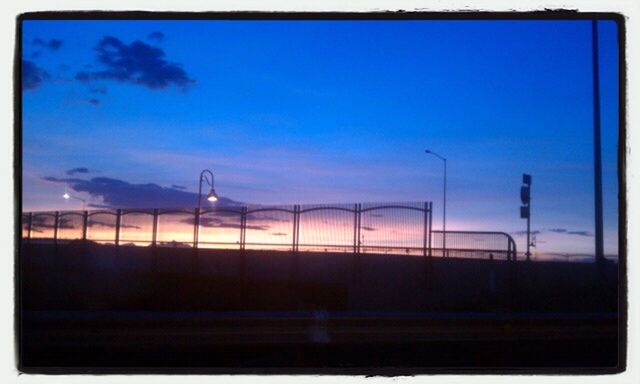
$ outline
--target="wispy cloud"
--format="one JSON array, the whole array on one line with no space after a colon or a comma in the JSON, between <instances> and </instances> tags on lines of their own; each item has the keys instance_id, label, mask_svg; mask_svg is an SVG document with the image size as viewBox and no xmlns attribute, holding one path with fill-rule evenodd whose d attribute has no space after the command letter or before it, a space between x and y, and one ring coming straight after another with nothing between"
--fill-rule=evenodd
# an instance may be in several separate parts
<instances>
[{"instance_id":1,"label":"wispy cloud","mask_svg":"<svg viewBox=\"0 0 640 384\"><path fill-rule=\"evenodd\" d=\"M545 233L549 233L568 235L576 236L589 237L593 237L593 234L591 232L583 230L569 230L565 228L554 228L546 229L545 228L538 230L532 230L530 234L536 234L534 235ZM526 235L527 231L515 231L517 232L512 232L512 234L520 236L522 235Z\"/></svg>"}]
</instances>

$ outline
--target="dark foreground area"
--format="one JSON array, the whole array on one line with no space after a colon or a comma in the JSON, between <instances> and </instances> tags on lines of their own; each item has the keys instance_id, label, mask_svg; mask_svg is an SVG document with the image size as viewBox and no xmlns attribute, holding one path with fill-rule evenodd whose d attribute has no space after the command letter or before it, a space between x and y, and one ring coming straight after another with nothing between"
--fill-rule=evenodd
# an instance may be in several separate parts
<instances>
[{"instance_id":1,"label":"dark foreground area","mask_svg":"<svg viewBox=\"0 0 640 384\"><path fill-rule=\"evenodd\" d=\"M19 333L20 369L25 372L116 372L224 372L375 373L386 374L474 370L491 371L620 372L617 265L511 262L490 260L437 259L401 256L206 250L105 246L83 243L61 245L24 245L21 251Z\"/></svg>"}]
</instances>

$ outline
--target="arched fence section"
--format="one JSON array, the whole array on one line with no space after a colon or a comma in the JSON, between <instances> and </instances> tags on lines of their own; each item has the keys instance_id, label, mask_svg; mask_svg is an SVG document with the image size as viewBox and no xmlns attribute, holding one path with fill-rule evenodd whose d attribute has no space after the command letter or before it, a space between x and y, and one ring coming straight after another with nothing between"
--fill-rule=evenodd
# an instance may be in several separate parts
<instances>
[{"instance_id":1,"label":"arched fence section","mask_svg":"<svg viewBox=\"0 0 640 384\"><path fill-rule=\"evenodd\" d=\"M58 213L48 212L44 213L40 212L41 213L33 213L31 216L31 224L29 232L30 238L43 239L51 239L55 241L57 238L57 225Z\"/></svg>"},{"instance_id":2,"label":"arched fence section","mask_svg":"<svg viewBox=\"0 0 640 384\"><path fill-rule=\"evenodd\" d=\"M85 212L63 212L58 215L57 234L59 240L77 240L86 238Z\"/></svg>"},{"instance_id":3,"label":"arched fence section","mask_svg":"<svg viewBox=\"0 0 640 384\"><path fill-rule=\"evenodd\" d=\"M87 231L87 239L102 244L113 244L117 243L117 235L116 228L121 227L118 223L120 211L106 211L97 211L89 212L86 233Z\"/></svg>"},{"instance_id":4,"label":"arched fence section","mask_svg":"<svg viewBox=\"0 0 640 384\"><path fill-rule=\"evenodd\" d=\"M26 212L21 215L21 231L24 241L35 243L62 242L90 240L94 243L139 246L201 248L306 252L330 252L392 254L423 256L516 260L516 246L510 235L500 232L442 231L432 230L432 202L413 203L266 206L245 206L213 207L205 209L136 209L52 212ZM446 249L441 248L446 235Z\"/></svg>"},{"instance_id":5,"label":"arched fence section","mask_svg":"<svg viewBox=\"0 0 640 384\"><path fill-rule=\"evenodd\" d=\"M120 226L116 229L119 234L119 245L126 245L147 246L153 243L157 232L157 215L153 214L158 210L122 210L120 216Z\"/></svg>"},{"instance_id":6,"label":"arched fence section","mask_svg":"<svg viewBox=\"0 0 640 384\"><path fill-rule=\"evenodd\" d=\"M320 205L298 206L296 224L296 246L295 250L323 252L357 252L358 204L345 204L343 205L331 205L333 206Z\"/></svg>"},{"instance_id":7,"label":"arched fence section","mask_svg":"<svg viewBox=\"0 0 640 384\"><path fill-rule=\"evenodd\" d=\"M231 207L229 208L221 208L209 209L195 212L195 225L194 246L201 248L236 249L243 247L244 228L246 207Z\"/></svg>"},{"instance_id":8,"label":"arched fence section","mask_svg":"<svg viewBox=\"0 0 640 384\"><path fill-rule=\"evenodd\" d=\"M176 209L174 210L160 210L156 211L156 217L157 227L155 239L158 246L169 247L192 247L193 245L195 226L195 209L183 209L181 210Z\"/></svg>"},{"instance_id":9,"label":"arched fence section","mask_svg":"<svg viewBox=\"0 0 640 384\"><path fill-rule=\"evenodd\" d=\"M360 206L360 213L359 240L362 253L373 253L419 255L427 256L430 249L431 229L431 203L415 204L399 204L375 205L369 204Z\"/></svg>"},{"instance_id":10,"label":"arched fence section","mask_svg":"<svg viewBox=\"0 0 640 384\"><path fill-rule=\"evenodd\" d=\"M295 246L294 239L295 224L294 221L297 205L292 207L269 208L253 207L248 207L245 213L245 218L244 225L245 229L244 240L244 245L246 249L265 249L285 251L293 251Z\"/></svg>"}]
</instances>

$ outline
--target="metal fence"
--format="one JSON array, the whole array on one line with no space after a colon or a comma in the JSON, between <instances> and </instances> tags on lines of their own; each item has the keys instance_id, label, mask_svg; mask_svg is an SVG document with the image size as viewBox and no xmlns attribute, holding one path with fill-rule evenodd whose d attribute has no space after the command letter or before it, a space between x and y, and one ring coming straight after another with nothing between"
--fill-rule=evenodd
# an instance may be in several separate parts
<instances>
[{"instance_id":1,"label":"metal fence","mask_svg":"<svg viewBox=\"0 0 640 384\"><path fill-rule=\"evenodd\" d=\"M143 210L127 209L83 211L30 212L22 214L22 238L30 242L66 242L76 240L86 240L103 244L170 247L296 251L400 254L427 256L490 258L516 260L515 242L508 234L496 232L470 232L446 231L447 250L442 248L443 232L432 230L432 202L417 203L265 206L248 206L218 207L203 209L149 209Z\"/></svg>"}]
</instances>

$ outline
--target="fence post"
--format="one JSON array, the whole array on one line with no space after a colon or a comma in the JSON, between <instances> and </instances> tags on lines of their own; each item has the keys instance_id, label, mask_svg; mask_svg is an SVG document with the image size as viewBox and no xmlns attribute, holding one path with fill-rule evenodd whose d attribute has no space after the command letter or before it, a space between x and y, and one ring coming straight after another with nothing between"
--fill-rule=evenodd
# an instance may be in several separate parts
<instances>
[{"instance_id":1,"label":"fence post","mask_svg":"<svg viewBox=\"0 0 640 384\"><path fill-rule=\"evenodd\" d=\"M84 242L87 238L88 215L88 211L85 210L83 214L83 226L82 239Z\"/></svg>"},{"instance_id":2,"label":"fence post","mask_svg":"<svg viewBox=\"0 0 640 384\"><path fill-rule=\"evenodd\" d=\"M117 209L116 212L116 217L115 236L115 245L118 246L119 246L120 235L121 219L121 209Z\"/></svg>"},{"instance_id":3,"label":"fence post","mask_svg":"<svg viewBox=\"0 0 640 384\"><path fill-rule=\"evenodd\" d=\"M354 204L354 227L353 246L353 254L357 253L357 248L358 236L357 232L358 222L358 204Z\"/></svg>"},{"instance_id":4,"label":"fence post","mask_svg":"<svg viewBox=\"0 0 640 384\"><path fill-rule=\"evenodd\" d=\"M29 243L31 243L32 225L32 221L33 213L31 212L29 212L28 217L28 225L27 238L29 241Z\"/></svg>"},{"instance_id":5,"label":"fence post","mask_svg":"<svg viewBox=\"0 0 640 384\"><path fill-rule=\"evenodd\" d=\"M154 209L153 212L153 218L152 237L152 246L156 247L157 237L158 217L158 209Z\"/></svg>"},{"instance_id":6,"label":"fence post","mask_svg":"<svg viewBox=\"0 0 640 384\"><path fill-rule=\"evenodd\" d=\"M240 219L241 223L240 234L240 249L243 250L245 249L245 236L246 232L247 212L247 207L242 207L241 211L241 215Z\"/></svg>"},{"instance_id":7,"label":"fence post","mask_svg":"<svg viewBox=\"0 0 640 384\"><path fill-rule=\"evenodd\" d=\"M434 203L430 202L429 203L429 220L428 218L429 224L429 240L428 238L429 245L429 249L428 256L431 257L432 255L432 204Z\"/></svg>"},{"instance_id":8,"label":"fence post","mask_svg":"<svg viewBox=\"0 0 640 384\"><path fill-rule=\"evenodd\" d=\"M423 214L424 212L423 233L423 257L428 255L427 254L427 241L428 221L428 211L429 205L428 207L428 202L424 202L424 209Z\"/></svg>"},{"instance_id":9,"label":"fence post","mask_svg":"<svg viewBox=\"0 0 640 384\"><path fill-rule=\"evenodd\" d=\"M361 252L361 227L361 218L362 208L360 202L358 205L358 226L357 230L358 236L358 249L357 253L360 254Z\"/></svg>"},{"instance_id":10,"label":"fence post","mask_svg":"<svg viewBox=\"0 0 640 384\"><path fill-rule=\"evenodd\" d=\"M194 236L193 245L194 249L198 249L199 235L200 214L200 208L195 208L194 215Z\"/></svg>"},{"instance_id":11,"label":"fence post","mask_svg":"<svg viewBox=\"0 0 640 384\"><path fill-rule=\"evenodd\" d=\"M55 211L54 220L54 232L53 236L54 240L54 244L57 245L58 226L59 215L59 211Z\"/></svg>"},{"instance_id":12,"label":"fence post","mask_svg":"<svg viewBox=\"0 0 640 384\"><path fill-rule=\"evenodd\" d=\"M298 231L299 227L299 212L300 208L298 205L294 205L293 214L293 230L292 249L294 252L298 251L299 239L298 237L299 235Z\"/></svg>"}]
</instances>

